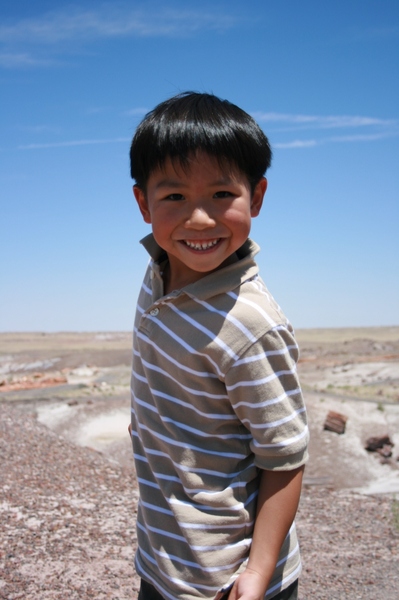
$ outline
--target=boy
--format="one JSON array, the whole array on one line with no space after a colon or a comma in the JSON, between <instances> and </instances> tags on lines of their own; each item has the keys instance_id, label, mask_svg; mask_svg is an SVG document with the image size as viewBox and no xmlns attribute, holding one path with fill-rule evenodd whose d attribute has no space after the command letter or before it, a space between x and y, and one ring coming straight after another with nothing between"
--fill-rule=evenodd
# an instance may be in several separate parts
<instances>
[{"instance_id":1,"label":"boy","mask_svg":"<svg viewBox=\"0 0 399 600\"><path fill-rule=\"evenodd\" d=\"M268 140L254 120L241 109L210 94L184 93L158 105L139 125L131 146L130 155L134 194L145 222L151 224L153 232L142 241L151 258L138 301L134 333L131 434L140 493L137 523L138 547L135 567L142 580L139 600L209 599L250 600L296 598L300 559L293 520L298 506L308 438L305 410L296 374L297 348L290 325L260 279L254 257L260 248L248 238L252 218L259 214L267 185L264 175L272 160Z\"/></svg>"}]
</instances>

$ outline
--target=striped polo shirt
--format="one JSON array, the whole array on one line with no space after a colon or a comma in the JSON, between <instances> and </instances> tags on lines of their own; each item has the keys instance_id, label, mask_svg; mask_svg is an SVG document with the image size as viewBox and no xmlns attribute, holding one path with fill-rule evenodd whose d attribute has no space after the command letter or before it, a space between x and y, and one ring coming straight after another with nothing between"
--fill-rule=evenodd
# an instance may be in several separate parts
<instances>
[{"instance_id":1,"label":"striped polo shirt","mask_svg":"<svg viewBox=\"0 0 399 600\"><path fill-rule=\"evenodd\" d=\"M137 520L138 549L136 555L136 570L141 577L153 585L166 600L212 599L245 568L250 548L255 515L260 470L292 470L307 461L308 432L305 409L296 370L298 351L292 328L260 278L254 256L260 249L250 239L239 249L237 262L207 275L191 285L164 295L162 273L167 257L151 235L142 240L151 257L138 300L134 331L132 383L132 439L140 496ZM273 578L265 597L269 599L297 579L301 566L294 523L283 545Z\"/></svg>"}]
</instances>

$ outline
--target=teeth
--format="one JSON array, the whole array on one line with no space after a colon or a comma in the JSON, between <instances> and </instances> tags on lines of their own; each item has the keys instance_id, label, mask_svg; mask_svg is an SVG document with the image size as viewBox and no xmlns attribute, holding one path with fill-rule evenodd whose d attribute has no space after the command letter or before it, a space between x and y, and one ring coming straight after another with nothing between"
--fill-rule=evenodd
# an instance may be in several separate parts
<instances>
[{"instance_id":1,"label":"teeth","mask_svg":"<svg viewBox=\"0 0 399 600\"><path fill-rule=\"evenodd\" d=\"M191 248L197 250L205 250L210 248L214 246L218 243L219 239L207 242L194 242L187 240L185 240L186 245Z\"/></svg>"}]
</instances>

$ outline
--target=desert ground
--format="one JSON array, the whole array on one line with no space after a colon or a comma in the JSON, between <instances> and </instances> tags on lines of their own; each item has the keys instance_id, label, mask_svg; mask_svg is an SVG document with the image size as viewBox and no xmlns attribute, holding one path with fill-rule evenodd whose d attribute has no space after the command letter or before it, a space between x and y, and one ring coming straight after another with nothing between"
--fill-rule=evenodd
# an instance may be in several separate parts
<instances>
[{"instance_id":1,"label":"desert ground","mask_svg":"<svg viewBox=\"0 0 399 600\"><path fill-rule=\"evenodd\" d=\"M135 542L135 514L138 496L127 426L130 420L129 389L131 355L131 333L0 333L1 485L0 599L135 599L138 585L133 565ZM300 599L373 599L397 600L399 596L399 327L359 329L297 330L297 338L302 352L298 368L308 410L311 437L310 450L297 522L303 555ZM346 429L342 435L324 428L329 411L341 414ZM366 451L365 444L370 437L388 437L390 444L379 452Z\"/></svg>"}]
</instances>

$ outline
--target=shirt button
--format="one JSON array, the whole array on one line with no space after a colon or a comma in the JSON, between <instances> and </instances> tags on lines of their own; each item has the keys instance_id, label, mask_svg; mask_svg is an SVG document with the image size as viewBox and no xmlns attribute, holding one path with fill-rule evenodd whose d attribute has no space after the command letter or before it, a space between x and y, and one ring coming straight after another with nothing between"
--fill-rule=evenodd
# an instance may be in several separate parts
<instances>
[{"instance_id":1,"label":"shirt button","mask_svg":"<svg viewBox=\"0 0 399 600\"><path fill-rule=\"evenodd\" d=\"M151 310L150 313L151 316L157 316L159 312L159 309L157 308L155 308Z\"/></svg>"}]
</instances>

